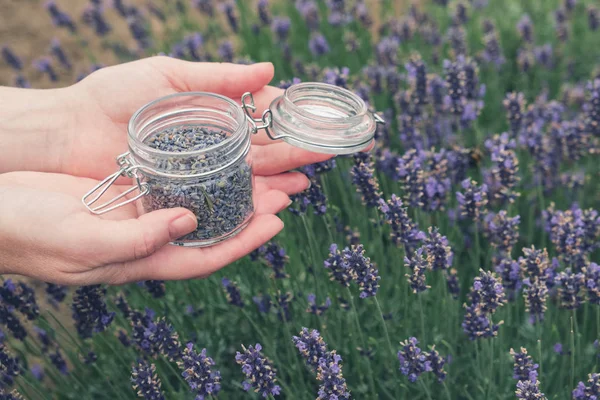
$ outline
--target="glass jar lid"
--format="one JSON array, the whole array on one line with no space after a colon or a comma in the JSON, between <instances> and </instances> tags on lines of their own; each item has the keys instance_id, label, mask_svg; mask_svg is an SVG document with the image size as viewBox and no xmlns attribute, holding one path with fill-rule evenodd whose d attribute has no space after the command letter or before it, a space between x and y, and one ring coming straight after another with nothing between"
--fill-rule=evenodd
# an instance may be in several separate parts
<instances>
[{"instance_id":1,"label":"glass jar lid","mask_svg":"<svg viewBox=\"0 0 600 400\"><path fill-rule=\"evenodd\" d=\"M250 119L254 132L264 128L271 139L280 139L294 146L312 151L337 155L354 153L368 148L372 141L376 130L377 123L384 123L383 119L368 109L366 103L356 94L346 89L333 85L322 83L309 82L292 85L286 90L283 95L273 100L269 108L263 114L262 120L251 119L249 110L255 111L254 102L250 93L246 93L242 98L242 105ZM258 122L263 124L257 127Z\"/></svg>"}]
</instances>

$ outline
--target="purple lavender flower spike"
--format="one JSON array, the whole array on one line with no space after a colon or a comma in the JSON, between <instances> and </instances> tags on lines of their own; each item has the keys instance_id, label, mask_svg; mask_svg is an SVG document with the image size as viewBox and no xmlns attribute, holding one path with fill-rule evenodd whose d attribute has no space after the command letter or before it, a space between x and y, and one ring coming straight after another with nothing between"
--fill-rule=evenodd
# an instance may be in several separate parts
<instances>
[{"instance_id":1,"label":"purple lavender flower spike","mask_svg":"<svg viewBox=\"0 0 600 400\"><path fill-rule=\"evenodd\" d=\"M503 103L505 108L507 112L507 118L509 122L510 128L511 133L513 138L518 136L521 132L522 122L525 111L525 99L523 93L517 92L513 92L508 94L505 98Z\"/></svg>"},{"instance_id":2,"label":"purple lavender flower spike","mask_svg":"<svg viewBox=\"0 0 600 400\"><path fill-rule=\"evenodd\" d=\"M527 43L533 43L533 35L534 37L533 29L533 25L531 20L528 14L524 14L518 22L517 25L517 30L523 41Z\"/></svg>"},{"instance_id":3,"label":"purple lavender flower spike","mask_svg":"<svg viewBox=\"0 0 600 400\"><path fill-rule=\"evenodd\" d=\"M545 281L540 278L534 277L532 278L527 278L523 280L524 287L523 291L523 295L525 299L525 306L526 310L529 314L529 321L533 324L544 321L544 315L547 308L546 304L548 296L548 287Z\"/></svg>"},{"instance_id":4,"label":"purple lavender flower spike","mask_svg":"<svg viewBox=\"0 0 600 400\"><path fill-rule=\"evenodd\" d=\"M214 17L214 7L213 0L193 0L192 2L193 6L203 13L204 14L210 17Z\"/></svg>"},{"instance_id":5,"label":"purple lavender flower spike","mask_svg":"<svg viewBox=\"0 0 600 400\"><path fill-rule=\"evenodd\" d=\"M427 290L431 287L426 284L426 278L425 273L428 269L427 260L424 255L424 247L422 247L413 253L411 257L405 257L404 262L406 267L410 269L413 273L405 275L407 278L413 292L417 294Z\"/></svg>"},{"instance_id":6,"label":"purple lavender flower spike","mask_svg":"<svg viewBox=\"0 0 600 400\"><path fill-rule=\"evenodd\" d=\"M210 396L216 396L219 392L221 388L220 382L221 376L219 370L213 370L215 363L213 359L207 356L207 349L202 349L200 353L196 352L193 347L193 343L189 342L183 350L181 360L176 361L179 367L182 371L182 375L188 384L193 393L195 393L197 399L203 399Z\"/></svg>"},{"instance_id":7,"label":"purple lavender flower spike","mask_svg":"<svg viewBox=\"0 0 600 400\"><path fill-rule=\"evenodd\" d=\"M569 267L566 270L559 273L555 278L555 285L558 289L558 294L561 307L568 309L578 309L584 300L583 293L583 289L585 285L585 276L582 272L574 273Z\"/></svg>"},{"instance_id":8,"label":"purple lavender flower spike","mask_svg":"<svg viewBox=\"0 0 600 400\"><path fill-rule=\"evenodd\" d=\"M480 276L475 277L472 289L470 295L470 299L473 304L478 304L481 311L486 314L491 314L495 313L497 309L506 303L506 298L501 279L498 279L494 273L480 270Z\"/></svg>"},{"instance_id":9,"label":"purple lavender flower spike","mask_svg":"<svg viewBox=\"0 0 600 400\"><path fill-rule=\"evenodd\" d=\"M89 5L84 11L82 15L82 19L84 23L92 28L98 36L102 37L106 35L111 32L112 28L110 24L106 20L103 14L103 7L96 5Z\"/></svg>"},{"instance_id":10,"label":"purple lavender flower spike","mask_svg":"<svg viewBox=\"0 0 600 400\"><path fill-rule=\"evenodd\" d=\"M528 400L545 400L548 398L540 391L539 386L540 382L537 380L526 380L524 381L518 381L516 387L518 388L515 392L517 399Z\"/></svg>"},{"instance_id":11,"label":"purple lavender flower spike","mask_svg":"<svg viewBox=\"0 0 600 400\"><path fill-rule=\"evenodd\" d=\"M57 348L54 352L49 353L48 356L51 362L60 373L64 375L68 375L69 373L68 367L66 362L60 351L61 350Z\"/></svg>"},{"instance_id":12,"label":"purple lavender flower spike","mask_svg":"<svg viewBox=\"0 0 600 400\"><path fill-rule=\"evenodd\" d=\"M284 42L288 38L291 25L291 20L287 17L275 17L271 24L271 28L280 42Z\"/></svg>"},{"instance_id":13,"label":"purple lavender flower spike","mask_svg":"<svg viewBox=\"0 0 600 400\"><path fill-rule=\"evenodd\" d=\"M589 29L592 31L596 31L599 29L600 25L600 10L594 6L590 5L587 9L587 17Z\"/></svg>"},{"instance_id":14,"label":"purple lavender flower spike","mask_svg":"<svg viewBox=\"0 0 600 400\"><path fill-rule=\"evenodd\" d=\"M539 365L533 362L532 357L528 354L526 349L522 347L518 353L511 348L510 353L514 360L513 379L520 381L524 381L529 380L535 381L537 378Z\"/></svg>"},{"instance_id":15,"label":"purple lavender flower spike","mask_svg":"<svg viewBox=\"0 0 600 400\"><path fill-rule=\"evenodd\" d=\"M444 275L446 280L448 291L454 299L458 299L460 292L460 287L457 270L455 268L451 268L450 270L444 271Z\"/></svg>"},{"instance_id":16,"label":"purple lavender flower spike","mask_svg":"<svg viewBox=\"0 0 600 400\"><path fill-rule=\"evenodd\" d=\"M135 40L138 45L139 49L143 51L149 48L152 44L148 27L146 26L146 22L140 14L135 14L127 17L127 21L130 33Z\"/></svg>"},{"instance_id":17,"label":"purple lavender flower spike","mask_svg":"<svg viewBox=\"0 0 600 400\"><path fill-rule=\"evenodd\" d=\"M339 68L326 68L323 72L323 82L334 85L348 89L349 68L344 67L340 70Z\"/></svg>"},{"instance_id":18,"label":"purple lavender flower spike","mask_svg":"<svg viewBox=\"0 0 600 400\"><path fill-rule=\"evenodd\" d=\"M181 346L177 332L175 332L173 327L163 318L154 319L155 314L152 310L146 309L145 314L135 310L130 317L132 329L132 338L140 350L149 356L154 357L161 354L171 361L177 360L181 358Z\"/></svg>"},{"instance_id":19,"label":"purple lavender flower spike","mask_svg":"<svg viewBox=\"0 0 600 400\"><path fill-rule=\"evenodd\" d=\"M307 295L308 306L306 312L319 316L324 314L328 310L331 305L331 300L328 296L325 301L322 305L318 305L316 301L316 295L311 293Z\"/></svg>"},{"instance_id":20,"label":"purple lavender flower spike","mask_svg":"<svg viewBox=\"0 0 600 400\"><path fill-rule=\"evenodd\" d=\"M579 382L576 388L572 393L574 400L594 400L599 398L600 394L600 374L597 373L593 373L588 375L587 385L582 382Z\"/></svg>"},{"instance_id":21,"label":"purple lavender flower spike","mask_svg":"<svg viewBox=\"0 0 600 400\"><path fill-rule=\"evenodd\" d=\"M2 56L6 63L12 68L16 71L21 71L23 67L23 64L20 58L15 54L11 48L7 46L3 46L2 49Z\"/></svg>"},{"instance_id":22,"label":"purple lavender flower spike","mask_svg":"<svg viewBox=\"0 0 600 400\"><path fill-rule=\"evenodd\" d=\"M361 194L362 203L369 208L374 208L378 206L381 198L381 193L379 189L379 182L374 174L373 161L371 156L363 153L364 154L354 156L355 165L351 168L352 182L356 187L356 191Z\"/></svg>"},{"instance_id":23,"label":"purple lavender flower spike","mask_svg":"<svg viewBox=\"0 0 600 400\"><path fill-rule=\"evenodd\" d=\"M584 106L586 128L596 137L600 137L600 77L588 83L587 90L588 95L586 104Z\"/></svg>"},{"instance_id":24,"label":"purple lavender flower spike","mask_svg":"<svg viewBox=\"0 0 600 400\"><path fill-rule=\"evenodd\" d=\"M439 270L447 270L452 266L453 256L454 256L446 236L441 235L438 228L429 227L428 231L428 235L425 241L425 246L429 269L434 271Z\"/></svg>"},{"instance_id":25,"label":"purple lavender flower spike","mask_svg":"<svg viewBox=\"0 0 600 400\"><path fill-rule=\"evenodd\" d=\"M242 344L243 353L237 352L235 358L237 363L242 366L242 371L247 379L242 383L244 390L249 391L253 386L257 393L259 393L265 398L270 395L275 396L279 395L281 390L280 386L276 384L276 371L271 361L261 353L262 347L258 342L255 346L246 347Z\"/></svg>"},{"instance_id":26,"label":"purple lavender flower spike","mask_svg":"<svg viewBox=\"0 0 600 400\"><path fill-rule=\"evenodd\" d=\"M11 279L6 279L0 289L0 300L4 306L11 307L27 317L29 321L36 319L39 315L39 307L36 301L34 289L23 282L15 282Z\"/></svg>"},{"instance_id":27,"label":"purple lavender flower spike","mask_svg":"<svg viewBox=\"0 0 600 400\"><path fill-rule=\"evenodd\" d=\"M269 313L273 304L269 295L261 295L257 296L253 296L252 299L253 301L256 305L260 313L267 314Z\"/></svg>"},{"instance_id":28,"label":"purple lavender flower spike","mask_svg":"<svg viewBox=\"0 0 600 400\"><path fill-rule=\"evenodd\" d=\"M258 0L257 7L258 15L260 20L262 24L267 26L271 24L272 20L271 13L270 13L268 0Z\"/></svg>"},{"instance_id":29,"label":"purple lavender flower spike","mask_svg":"<svg viewBox=\"0 0 600 400\"><path fill-rule=\"evenodd\" d=\"M148 400L165 400L164 394L162 393L161 386L161 382L156 373L156 368L154 364L150 364L146 361L138 361L138 363L132 367L132 371L131 380L133 389L135 390L138 396Z\"/></svg>"},{"instance_id":30,"label":"purple lavender flower spike","mask_svg":"<svg viewBox=\"0 0 600 400\"><path fill-rule=\"evenodd\" d=\"M491 63L495 65L495 67L499 69L506 61L503 52L498 33L493 22L487 28L487 30L484 35L483 40L485 47L482 54L483 60L487 63Z\"/></svg>"},{"instance_id":31,"label":"purple lavender flower spike","mask_svg":"<svg viewBox=\"0 0 600 400\"><path fill-rule=\"evenodd\" d=\"M229 63L233 61L234 53L233 43L231 41L227 40L225 41L224 41L220 44L218 49L218 53L221 59L225 62L229 62Z\"/></svg>"},{"instance_id":32,"label":"purple lavender flower spike","mask_svg":"<svg viewBox=\"0 0 600 400\"><path fill-rule=\"evenodd\" d=\"M304 19L309 29L313 31L317 30L319 28L320 22L318 7L314 0L300 0L296 2L296 7L297 9Z\"/></svg>"},{"instance_id":33,"label":"purple lavender flower spike","mask_svg":"<svg viewBox=\"0 0 600 400\"><path fill-rule=\"evenodd\" d=\"M481 312L478 304L472 304L468 306L464 304L465 314L462 324L463 331L468 335L469 339L473 341L482 338L492 338L497 336L499 327L502 322L498 324L494 324L488 316Z\"/></svg>"},{"instance_id":34,"label":"purple lavender flower spike","mask_svg":"<svg viewBox=\"0 0 600 400\"><path fill-rule=\"evenodd\" d=\"M421 231L419 231L417 225L412 221L408 215L406 207L403 206L403 201L394 194L390 198L386 203L383 199L379 199L379 209L384 215L386 223L390 226L391 230L390 234L393 242L398 246L403 245L410 249L417 247L418 243L426 238L425 234Z\"/></svg>"},{"instance_id":35,"label":"purple lavender flower spike","mask_svg":"<svg viewBox=\"0 0 600 400\"><path fill-rule=\"evenodd\" d=\"M464 192L456 192L456 197L460 207L462 215L477 222L482 214L485 214L487 202L487 194L488 190L487 185L484 184L479 187L477 186L477 182L471 179L464 179L461 184Z\"/></svg>"},{"instance_id":36,"label":"purple lavender flower spike","mask_svg":"<svg viewBox=\"0 0 600 400\"><path fill-rule=\"evenodd\" d=\"M106 289L99 285L92 285L90 286L83 286L76 290L73 299L72 309L76 327L79 334L82 338L90 338L95 333L103 332L112 323L115 313L108 311L105 300Z\"/></svg>"},{"instance_id":37,"label":"purple lavender flower spike","mask_svg":"<svg viewBox=\"0 0 600 400\"><path fill-rule=\"evenodd\" d=\"M409 381L413 383L416 382L420 375L426 372L433 371L431 360L429 358L427 352L423 352L418 346L418 340L414 337L410 337L409 339L400 343L402 348L398 353L398 359L400 363L400 370L402 374L408 377Z\"/></svg>"},{"instance_id":38,"label":"purple lavender flower spike","mask_svg":"<svg viewBox=\"0 0 600 400\"><path fill-rule=\"evenodd\" d=\"M537 63L548 69L554 68L553 49L551 44L545 44L545 45L534 48L534 53Z\"/></svg>"},{"instance_id":39,"label":"purple lavender flower spike","mask_svg":"<svg viewBox=\"0 0 600 400\"><path fill-rule=\"evenodd\" d=\"M221 283L226 293L226 297L229 304L242 308L244 307L244 302L243 302L239 288L236 283L231 281L227 278L223 278Z\"/></svg>"},{"instance_id":40,"label":"purple lavender flower spike","mask_svg":"<svg viewBox=\"0 0 600 400\"><path fill-rule=\"evenodd\" d=\"M485 232L492 246L502 255L509 255L519 239L519 232L520 216L509 217L504 209L496 213L488 213L485 218Z\"/></svg>"},{"instance_id":41,"label":"purple lavender flower spike","mask_svg":"<svg viewBox=\"0 0 600 400\"><path fill-rule=\"evenodd\" d=\"M75 33L77 31L76 26L71 17L67 14L60 10L56 4L55 0L49 0L44 4L51 17L54 25L60 27L64 27L68 29L71 33Z\"/></svg>"},{"instance_id":42,"label":"purple lavender flower spike","mask_svg":"<svg viewBox=\"0 0 600 400\"><path fill-rule=\"evenodd\" d=\"M22 368L20 360L16 357L13 357L9 350L4 344L0 343L0 374L2 385L0 388L3 388L5 384L8 387L14 383L14 379L22 373Z\"/></svg>"},{"instance_id":43,"label":"purple lavender flower spike","mask_svg":"<svg viewBox=\"0 0 600 400\"><path fill-rule=\"evenodd\" d=\"M312 54L317 57L322 56L329 53L330 49L329 45L327 41L323 35L319 33L312 36L309 42L309 48Z\"/></svg>"},{"instance_id":44,"label":"purple lavender flower spike","mask_svg":"<svg viewBox=\"0 0 600 400\"><path fill-rule=\"evenodd\" d=\"M341 357L333 350L327 354L327 357L321 358L317 369L317 380L321 382L319 387L317 400L340 399L350 399L350 393L342 373Z\"/></svg>"},{"instance_id":45,"label":"purple lavender flower spike","mask_svg":"<svg viewBox=\"0 0 600 400\"><path fill-rule=\"evenodd\" d=\"M263 251L262 251L264 259L266 260L273 270L274 277L277 279L283 279L288 277L288 275L285 271L285 266L289 261L289 256L286 254L285 249L275 242L268 242L264 247Z\"/></svg>"},{"instance_id":46,"label":"purple lavender flower spike","mask_svg":"<svg viewBox=\"0 0 600 400\"><path fill-rule=\"evenodd\" d=\"M72 65L66 54L63 49L58 39L54 38L51 43L51 46L50 50L52 54L59 62L65 69L70 71L72 69Z\"/></svg>"},{"instance_id":47,"label":"purple lavender flower spike","mask_svg":"<svg viewBox=\"0 0 600 400\"><path fill-rule=\"evenodd\" d=\"M597 264L592 262L585 268L586 289L588 297L590 303L596 305L600 305L600 266Z\"/></svg>"},{"instance_id":48,"label":"purple lavender flower spike","mask_svg":"<svg viewBox=\"0 0 600 400\"><path fill-rule=\"evenodd\" d=\"M235 13L235 3L233 2L226 2L221 4L221 11L224 12L230 27L234 33L237 33L239 28L238 25L238 17Z\"/></svg>"},{"instance_id":49,"label":"purple lavender flower spike","mask_svg":"<svg viewBox=\"0 0 600 400\"><path fill-rule=\"evenodd\" d=\"M30 367L30 370L32 374L36 380L41 381L43 380L45 376L44 369L40 364L35 364Z\"/></svg>"},{"instance_id":50,"label":"purple lavender flower spike","mask_svg":"<svg viewBox=\"0 0 600 400\"><path fill-rule=\"evenodd\" d=\"M522 286L522 282L521 278L520 269L518 262L509 258L501 258L497 263L495 267L495 271L501 279L509 300L513 300L515 296L516 292L518 292Z\"/></svg>"},{"instance_id":51,"label":"purple lavender flower spike","mask_svg":"<svg viewBox=\"0 0 600 400\"><path fill-rule=\"evenodd\" d=\"M342 253L344 258L344 262L348 265L352 279L358 284L361 291L359 297L363 298L375 296L379 287L379 283L380 277L375 264L371 262L370 258L366 257L363 245L359 245L344 249Z\"/></svg>"},{"instance_id":52,"label":"purple lavender flower spike","mask_svg":"<svg viewBox=\"0 0 600 400\"><path fill-rule=\"evenodd\" d=\"M33 65L36 69L42 73L47 74L50 80L54 82L58 81L58 76L53 68L51 59L48 57L44 57L34 60Z\"/></svg>"},{"instance_id":53,"label":"purple lavender flower spike","mask_svg":"<svg viewBox=\"0 0 600 400\"><path fill-rule=\"evenodd\" d=\"M19 75L16 76L14 82L14 86L20 88L31 88L31 84L30 83L24 76L19 74Z\"/></svg>"},{"instance_id":54,"label":"purple lavender flower spike","mask_svg":"<svg viewBox=\"0 0 600 400\"><path fill-rule=\"evenodd\" d=\"M431 366L431 370L439 382L443 382L446 378L446 371L444 371L444 364L446 366L447 358L441 356L435 348L435 346L432 346L427 354L427 357Z\"/></svg>"},{"instance_id":55,"label":"purple lavender flower spike","mask_svg":"<svg viewBox=\"0 0 600 400\"><path fill-rule=\"evenodd\" d=\"M331 244L330 249L329 258L324 261L324 267L329 270L330 274L331 280L335 280L339 282L343 286L348 287L350 282L352 279L352 275L350 265L346 261L338 248L337 244Z\"/></svg>"},{"instance_id":56,"label":"purple lavender flower spike","mask_svg":"<svg viewBox=\"0 0 600 400\"><path fill-rule=\"evenodd\" d=\"M298 336L293 336L292 339L294 344L310 369L316 372L319 366L319 360L328 356L328 350L327 345L319 332L315 329L309 331L307 328L302 328Z\"/></svg>"}]
</instances>

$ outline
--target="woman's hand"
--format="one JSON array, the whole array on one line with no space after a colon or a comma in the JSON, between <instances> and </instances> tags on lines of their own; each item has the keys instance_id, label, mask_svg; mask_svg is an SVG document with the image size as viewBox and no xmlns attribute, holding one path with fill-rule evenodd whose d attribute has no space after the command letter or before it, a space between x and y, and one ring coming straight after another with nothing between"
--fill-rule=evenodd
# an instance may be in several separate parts
<instances>
[{"instance_id":1,"label":"woman's hand","mask_svg":"<svg viewBox=\"0 0 600 400\"><path fill-rule=\"evenodd\" d=\"M133 113L147 103L160 97L178 92L203 91L218 93L239 101L243 92L253 92L259 116L271 101L283 92L279 89L266 86L273 78L273 67L269 62L249 66L219 63L193 63L165 57L152 57L146 59L101 69L93 73L82 81L68 88L52 90L32 90L0 88L0 148L4 154L0 162L0 172L17 171L37 171L61 173L100 180L117 170L115 157L127 151L127 124ZM273 171L282 172L290 165L301 165L328 159L327 155L313 153L293 147L281 142L274 142L261 133L253 136L254 154L263 154L266 162L274 167Z\"/></svg>"},{"instance_id":2,"label":"woman's hand","mask_svg":"<svg viewBox=\"0 0 600 400\"><path fill-rule=\"evenodd\" d=\"M289 195L304 190L308 184L307 178L299 173L286 173L267 177L257 175L255 189L256 213L250 224L238 235L213 247L196 249L167 245L167 243L195 230L197 222L195 216L184 208L164 209L140 216L134 204L128 204L102 216L91 215L81 202L81 196L99 182L92 179L59 174L30 172L0 174L0 273L21 274L49 282L72 285L85 285L99 283L119 284L150 279L173 280L205 277L254 250L269 240L283 228L283 223L275 214L289 205ZM130 187L113 185L105 195L113 197ZM270 172L257 165L258 173ZM298 165L287 165L292 168Z\"/></svg>"}]
</instances>

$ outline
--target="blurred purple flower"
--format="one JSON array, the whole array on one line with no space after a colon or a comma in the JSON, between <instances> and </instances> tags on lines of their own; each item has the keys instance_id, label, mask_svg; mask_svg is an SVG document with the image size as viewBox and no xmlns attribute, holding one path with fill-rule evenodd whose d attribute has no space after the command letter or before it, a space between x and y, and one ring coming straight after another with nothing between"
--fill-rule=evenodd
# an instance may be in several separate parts
<instances>
[{"instance_id":1,"label":"blurred purple flower","mask_svg":"<svg viewBox=\"0 0 600 400\"><path fill-rule=\"evenodd\" d=\"M226 294L226 297L229 304L242 308L244 305L239 288L236 283L231 281L227 278L222 278L221 282Z\"/></svg>"},{"instance_id":2,"label":"blurred purple flower","mask_svg":"<svg viewBox=\"0 0 600 400\"><path fill-rule=\"evenodd\" d=\"M533 25L531 20L528 14L524 14L518 22L517 25L517 30L523 41L527 43L533 43L534 36L533 29Z\"/></svg>"},{"instance_id":3,"label":"blurred purple flower","mask_svg":"<svg viewBox=\"0 0 600 400\"><path fill-rule=\"evenodd\" d=\"M39 71L44 74L47 74L50 80L54 82L58 81L58 76L53 68L51 59L48 57L37 58L33 63L33 66Z\"/></svg>"},{"instance_id":4,"label":"blurred purple flower","mask_svg":"<svg viewBox=\"0 0 600 400\"><path fill-rule=\"evenodd\" d=\"M204 14L210 17L214 17L214 7L213 0L192 0L192 2L193 6L199 10Z\"/></svg>"},{"instance_id":5,"label":"blurred purple flower","mask_svg":"<svg viewBox=\"0 0 600 400\"><path fill-rule=\"evenodd\" d=\"M235 12L235 4L232 0L224 3L221 3L220 8L225 15L230 27L234 33L238 33L238 18Z\"/></svg>"},{"instance_id":6,"label":"blurred purple flower","mask_svg":"<svg viewBox=\"0 0 600 400\"><path fill-rule=\"evenodd\" d=\"M68 29L71 33L75 33L77 29L71 17L67 14L60 10L56 4L55 0L49 0L44 4L51 17L54 25L60 27L64 27Z\"/></svg>"},{"instance_id":7,"label":"blurred purple flower","mask_svg":"<svg viewBox=\"0 0 600 400\"><path fill-rule=\"evenodd\" d=\"M312 54L317 57L322 56L330 52L330 48L328 42L322 34L318 33L319 34L314 34L311 38L309 42L309 48Z\"/></svg>"},{"instance_id":8,"label":"blurred purple flower","mask_svg":"<svg viewBox=\"0 0 600 400\"><path fill-rule=\"evenodd\" d=\"M283 41L287 40L291 26L291 22L290 18L286 17L275 17L271 24L271 28L277 37L279 41L283 42Z\"/></svg>"},{"instance_id":9,"label":"blurred purple flower","mask_svg":"<svg viewBox=\"0 0 600 400\"><path fill-rule=\"evenodd\" d=\"M307 295L308 307L306 311L312 314L319 316L324 314L328 310L331 305L331 300L328 296L325 301L321 306L316 303L316 295L311 293Z\"/></svg>"},{"instance_id":10,"label":"blurred purple flower","mask_svg":"<svg viewBox=\"0 0 600 400\"><path fill-rule=\"evenodd\" d=\"M111 32L112 28L105 18L103 12L102 6L96 5L89 5L84 11L82 15L82 19L84 23L92 28L98 36L102 37L106 35Z\"/></svg>"},{"instance_id":11,"label":"blurred purple flower","mask_svg":"<svg viewBox=\"0 0 600 400\"><path fill-rule=\"evenodd\" d=\"M2 49L2 56L6 63L12 68L17 71L21 71L23 67L23 64L20 58L15 54L11 48L7 46L3 46Z\"/></svg>"}]
</instances>

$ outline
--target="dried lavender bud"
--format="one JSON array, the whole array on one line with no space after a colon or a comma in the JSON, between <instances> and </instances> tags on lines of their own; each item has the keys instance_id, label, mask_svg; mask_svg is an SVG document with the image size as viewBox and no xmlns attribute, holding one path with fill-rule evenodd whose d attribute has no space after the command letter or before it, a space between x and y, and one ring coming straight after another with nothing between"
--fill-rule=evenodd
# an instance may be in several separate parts
<instances>
[{"instance_id":1,"label":"dried lavender bud","mask_svg":"<svg viewBox=\"0 0 600 400\"><path fill-rule=\"evenodd\" d=\"M294 344L304 359L309 368L316 372L319 366L319 360L323 358L327 358L328 349L326 344L319 332L315 329L309 331L307 328L302 328L298 336L293 336L292 339Z\"/></svg>"},{"instance_id":2,"label":"dried lavender bud","mask_svg":"<svg viewBox=\"0 0 600 400\"><path fill-rule=\"evenodd\" d=\"M342 368L341 364L342 358L333 350L327 354L327 356L320 359L317 371L317 380L321 382L319 387L317 400L340 399L350 399L350 394L345 380L342 374Z\"/></svg>"},{"instance_id":3,"label":"dried lavender bud","mask_svg":"<svg viewBox=\"0 0 600 400\"><path fill-rule=\"evenodd\" d=\"M417 346L419 342L415 337L410 337L409 339L400 343L402 348L397 354L400 365L400 370L403 375L407 376L410 382L416 382L419 377L422 373L432 371L431 361L428 356L427 352L424 352Z\"/></svg>"},{"instance_id":4,"label":"dried lavender bud","mask_svg":"<svg viewBox=\"0 0 600 400\"><path fill-rule=\"evenodd\" d=\"M138 396L147 400L164 400L165 398L161 390L161 382L156 373L156 368L154 364L150 364L146 361L140 361L132 367L132 371L131 380L133 389L136 391Z\"/></svg>"},{"instance_id":5,"label":"dried lavender bud","mask_svg":"<svg viewBox=\"0 0 600 400\"><path fill-rule=\"evenodd\" d=\"M23 67L23 65L21 59L15 54L11 48L7 46L3 46L2 49L2 56L6 63L12 68L16 71L21 71Z\"/></svg>"},{"instance_id":6,"label":"dried lavender bud","mask_svg":"<svg viewBox=\"0 0 600 400\"><path fill-rule=\"evenodd\" d=\"M197 353L193 348L193 343L189 342L186 346L182 353L181 360L176 361L179 367L182 371L182 375L188 384L193 393L197 395L196 399L202 399L209 396L216 396L221 388L220 382L221 376L219 371L213 369L215 364L214 360L206 355L206 349L202 349L201 353Z\"/></svg>"},{"instance_id":7,"label":"dried lavender bud","mask_svg":"<svg viewBox=\"0 0 600 400\"><path fill-rule=\"evenodd\" d=\"M227 278L222 278L222 285L225 291L227 300L229 304L242 308L244 305L239 288L236 283L231 281Z\"/></svg>"},{"instance_id":8,"label":"dried lavender bud","mask_svg":"<svg viewBox=\"0 0 600 400\"><path fill-rule=\"evenodd\" d=\"M476 221L480 221L480 215L485 213L487 202L487 192L488 190L487 185L483 184L478 188L476 180L464 179L461 184L461 185L465 193L456 192L456 197L460 207L462 215L472 220Z\"/></svg>"},{"instance_id":9,"label":"dried lavender bud","mask_svg":"<svg viewBox=\"0 0 600 400\"><path fill-rule=\"evenodd\" d=\"M322 305L317 305L316 300L316 295L311 293L307 295L308 307L306 311L309 313L319 316L324 314L324 312L328 310L331 305L331 300L328 296L325 301Z\"/></svg>"},{"instance_id":10,"label":"dried lavender bud","mask_svg":"<svg viewBox=\"0 0 600 400\"><path fill-rule=\"evenodd\" d=\"M216 240L234 231L244 224L253 213L252 186L252 169L247 160L243 159L222 173L204 178L189 179L184 176L180 179L166 178L150 174L144 174L144 179L150 189L149 195L143 197L142 203L147 212L176 206L187 208L195 214L198 221L198 227L195 231L180 238L181 241L193 241ZM210 171L224 156L222 151L206 154L200 158L178 157L177 153L208 149L221 143L226 139L226 133L210 130L195 126L180 126L157 132L145 139L145 143L153 148L174 154L158 162L157 168L170 173L179 174L183 171L194 174Z\"/></svg>"},{"instance_id":11,"label":"dried lavender bud","mask_svg":"<svg viewBox=\"0 0 600 400\"><path fill-rule=\"evenodd\" d=\"M100 285L92 285L90 286L83 286L76 290L73 296L72 310L72 314L79 335L83 338L90 338L95 333L103 332L112 323L115 313L108 311L105 300L106 289Z\"/></svg>"},{"instance_id":12,"label":"dried lavender bud","mask_svg":"<svg viewBox=\"0 0 600 400\"><path fill-rule=\"evenodd\" d=\"M268 397L269 395L276 396L280 394L281 390L280 386L276 384L276 371L271 361L261 353L262 347L258 342L255 346L246 347L242 344L243 353L237 352L235 358L237 363L242 366L242 371L245 375L247 379L242 382L243 389L247 391L254 387L256 392L261 394L264 397Z\"/></svg>"},{"instance_id":13,"label":"dried lavender bud","mask_svg":"<svg viewBox=\"0 0 600 400\"><path fill-rule=\"evenodd\" d=\"M558 294L561 307L568 309L578 309L584 300L583 290L585 283L585 278L584 274L580 272L576 273L572 272L570 268L567 268L566 270L559 273L555 278L555 286L558 290Z\"/></svg>"}]
</instances>

